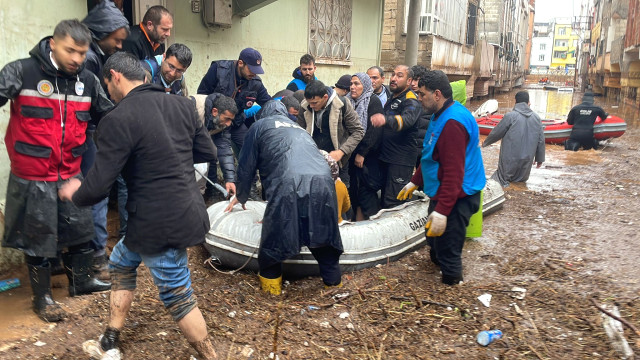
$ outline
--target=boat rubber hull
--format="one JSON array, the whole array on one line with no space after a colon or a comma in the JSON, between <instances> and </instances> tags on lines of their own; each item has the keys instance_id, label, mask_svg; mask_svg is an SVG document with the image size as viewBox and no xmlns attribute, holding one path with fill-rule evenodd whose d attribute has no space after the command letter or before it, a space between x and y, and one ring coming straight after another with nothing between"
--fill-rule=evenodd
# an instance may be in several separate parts
<instances>
[{"instance_id":1,"label":"boat rubber hull","mask_svg":"<svg viewBox=\"0 0 640 360\"><path fill-rule=\"evenodd\" d=\"M340 258L340 265L343 272L350 272L397 260L409 253L423 247L426 243L424 224L426 223L429 200L425 197L406 203L392 209L384 209L369 220L353 223L342 223L340 229L344 250ZM211 225L211 229L206 236L205 246L211 255L213 263L228 269L242 269L258 272L257 258L261 232L261 222L266 206L265 202L248 201L244 212L239 205L230 213L222 213L228 202L219 202L208 208ZM319 275L318 265L307 247L302 247L300 254L283 262L283 273L289 277L302 277ZM501 186L493 180L489 180L483 196L483 215L487 215L500 209L506 199Z\"/></svg>"}]
</instances>

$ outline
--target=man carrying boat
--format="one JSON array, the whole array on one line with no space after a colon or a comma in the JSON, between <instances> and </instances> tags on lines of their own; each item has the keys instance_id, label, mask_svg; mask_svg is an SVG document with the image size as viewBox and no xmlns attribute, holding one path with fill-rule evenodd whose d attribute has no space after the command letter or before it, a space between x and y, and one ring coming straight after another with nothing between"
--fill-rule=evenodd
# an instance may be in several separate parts
<instances>
[{"instance_id":1,"label":"man carrying boat","mask_svg":"<svg viewBox=\"0 0 640 360\"><path fill-rule=\"evenodd\" d=\"M570 137L565 144L565 150L578 151L582 146L585 150L596 149L598 145L598 141L594 138L593 125L599 116L603 121L609 116L602 108L593 104L594 100L592 92L586 92L583 97L583 102L570 110L567 119L567 123L573 126Z\"/></svg>"},{"instance_id":2,"label":"man carrying boat","mask_svg":"<svg viewBox=\"0 0 640 360\"><path fill-rule=\"evenodd\" d=\"M424 141L421 162L421 173L425 192L430 198L427 223L427 240L431 248L431 259L441 267L443 284L455 285L463 280L461 255L467 228L471 215L478 211L480 204L480 193L486 182L479 144L479 133L476 121L469 111L458 102L452 99L452 89L448 79L444 72L437 70L428 72L419 82L418 96L425 111L433 114ZM407 186L415 188L413 179L398 196L408 192Z\"/></svg>"},{"instance_id":3,"label":"man carrying boat","mask_svg":"<svg viewBox=\"0 0 640 360\"><path fill-rule=\"evenodd\" d=\"M237 176L237 193L225 210L230 212L236 203L245 204L249 197L251 185L257 170L259 170L267 205L262 223L262 231L258 259L261 290L276 295L281 294L282 276L282 261L299 254L301 246L307 246L319 264L320 272L325 286L341 286L341 272L338 261L343 249L337 218L337 202L335 186L329 167L317 147L311 135L288 117L286 107L279 101L269 101L256 116L256 121L250 128L244 140L244 145L239 156Z\"/></svg>"},{"instance_id":4,"label":"man carrying boat","mask_svg":"<svg viewBox=\"0 0 640 360\"><path fill-rule=\"evenodd\" d=\"M486 147L501 140L498 168L491 178L499 182L502 186L506 186L511 182L526 182L530 174L533 160L537 163L538 169L545 160L545 144L544 131L539 116L529 108L529 95L527 91L520 91L515 96L516 103L513 111L506 114L502 120L491 131L481 146Z\"/></svg>"}]
</instances>

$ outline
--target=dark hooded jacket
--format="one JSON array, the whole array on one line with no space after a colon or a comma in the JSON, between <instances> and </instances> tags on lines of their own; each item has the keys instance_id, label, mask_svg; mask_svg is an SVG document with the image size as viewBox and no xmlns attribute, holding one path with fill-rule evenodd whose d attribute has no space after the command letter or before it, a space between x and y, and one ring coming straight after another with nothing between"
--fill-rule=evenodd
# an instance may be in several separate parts
<instances>
[{"instance_id":1,"label":"dark hooded jacket","mask_svg":"<svg viewBox=\"0 0 640 360\"><path fill-rule=\"evenodd\" d=\"M573 126L569 141L578 142L587 149L593 147L594 141L593 125L599 116L603 121L609 115L600 107L593 104L593 94L589 93L585 93L582 103L571 109L567 118L567 123Z\"/></svg>"},{"instance_id":2,"label":"dark hooded jacket","mask_svg":"<svg viewBox=\"0 0 640 360\"><path fill-rule=\"evenodd\" d=\"M261 240L261 256L265 255L269 259L261 258L261 263L270 264L280 262L299 253L301 246L316 248L330 246L341 252L343 249L337 219L337 200L334 182L331 176L330 169L310 135L303 129L284 115L274 115L256 121L246 134L245 141L239 156L238 167L237 198L240 203L246 203L255 174L259 171L267 204L263 220Z\"/></svg>"},{"instance_id":3,"label":"dark hooded jacket","mask_svg":"<svg viewBox=\"0 0 640 360\"><path fill-rule=\"evenodd\" d=\"M95 6L82 21L89 29L91 32L93 40L87 55L85 64L85 68L93 73L100 79L102 78L102 68L107 56L99 47L98 42L108 36L113 32L124 27L129 31L129 26L128 21L112 1L103 1Z\"/></svg>"},{"instance_id":4,"label":"dark hooded jacket","mask_svg":"<svg viewBox=\"0 0 640 360\"><path fill-rule=\"evenodd\" d=\"M298 67L292 72L293 80L287 85L286 89L294 92L298 90L305 90L306 87L308 83L306 83L304 77L301 72L299 67ZM313 80L318 80L316 76L315 78L315 75Z\"/></svg>"},{"instance_id":5,"label":"dark hooded jacket","mask_svg":"<svg viewBox=\"0 0 640 360\"><path fill-rule=\"evenodd\" d=\"M86 131L89 121L98 121L102 115L113 107L95 76L81 65L76 74L71 75L56 69L51 61L49 41L52 37L45 37L30 52L30 57L9 63L0 72L0 106L11 100L9 124L6 131L5 142L11 165L12 173L24 179L42 181L56 181L60 179L67 179L79 173L82 156L86 149Z\"/></svg>"}]
</instances>

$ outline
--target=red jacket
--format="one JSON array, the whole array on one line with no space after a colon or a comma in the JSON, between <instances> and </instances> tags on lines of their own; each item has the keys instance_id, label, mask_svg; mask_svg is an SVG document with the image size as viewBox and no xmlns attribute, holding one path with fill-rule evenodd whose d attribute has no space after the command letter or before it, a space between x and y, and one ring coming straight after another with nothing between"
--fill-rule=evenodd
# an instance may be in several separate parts
<instances>
[{"instance_id":1,"label":"red jacket","mask_svg":"<svg viewBox=\"0 0 640 360\"><path fill-rule=\"evenodd\" d=\"M0 73L0 106L11 99L10 118L6 133L5 140L13 174L23 179L42 181L54 181L67 179L79 173L82 155L86 149L86 131L88 123L92 119L91 108L98 113L105 112L112 107L97 79L92 73L82 69L75 75L71 76L56 70L49 57L49 42L47 37L39 43L30 53L31 57L9 63Z\"/></svg>"}]
</instances>

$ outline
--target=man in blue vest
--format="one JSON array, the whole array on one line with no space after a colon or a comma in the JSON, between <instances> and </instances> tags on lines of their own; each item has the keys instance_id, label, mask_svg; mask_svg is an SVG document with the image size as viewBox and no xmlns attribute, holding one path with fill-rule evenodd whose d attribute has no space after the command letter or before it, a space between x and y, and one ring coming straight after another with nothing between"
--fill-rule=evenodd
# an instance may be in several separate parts
<instances>
[{"instance_id":1,"label":"man in blue vest","mask_svg":"<svg viewBox=\"0 0 640 360\"><path fill-rule=\"evenodd\" d=\"M486 182L479 143L479 133L477 123L469 111L457 101L452 100L452 89L446 74L440 70L429 71L421 78L417 92L421 103L426 112L433 114L424 140L421 162L421 166L425 193L430 197L429 214L426 226L428 243L431 247L431 258L436 265L440 265L442 273L442 282L449 285L455 285L463 280L462 263L461 257L466 231L471 215L478 211L480 204L480 193Z\"/></svg>"},{"instance_id":2,"label":"man in blue vest","mask_svg":"<svg viewBox=\"0 0 640 360\"><path fill-rule=\"evenodd\" d=\"M315 59L312 55L308 54L304 54L300 59L300 66L294 70L292 75L294 78L288 85L286 89L294 92L300 90L305 90L307 85L312 81L317 79L314 74L316 70Z\"/></svg>"},{"instance_id":3,"label":"man in blue vest","mask_svg":"<svg viewBox=\"0 0 640 360\"><path fill-rule=\"evenodd\" d=\"M256 101L261 106L271 99L271 97L257 74L263 74L262 57L258 51L252 48L247 48L241 51L238 60L221 60L213 61L209 69L199 85L197 93L208 95L214 93L219 93L235 100L238 110L231 126L223 131L229 133L230 141L223 144L216 144L219 154L218 158L221 163L230 161L224 157L233 157L233 151L231 151L231 142L235 145L238 151L241 149L248 129L244 122L246 118L244 110L251 108ZM205 200L214 197L214 188L207 183L207 189L205 193ZM222 169L225 178L235 182L235 172L231 174ZM210 163L209 175L215 174L217 163ZM227 191L232 190L228 185ZM222 145L227 149L220 149Z\"/></svg>"}]
</instances>

